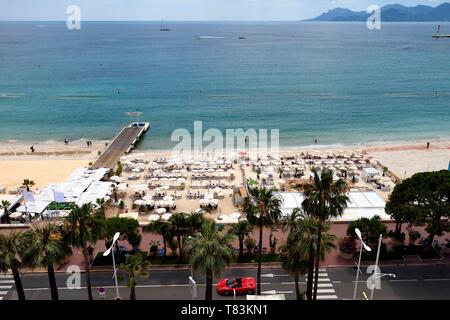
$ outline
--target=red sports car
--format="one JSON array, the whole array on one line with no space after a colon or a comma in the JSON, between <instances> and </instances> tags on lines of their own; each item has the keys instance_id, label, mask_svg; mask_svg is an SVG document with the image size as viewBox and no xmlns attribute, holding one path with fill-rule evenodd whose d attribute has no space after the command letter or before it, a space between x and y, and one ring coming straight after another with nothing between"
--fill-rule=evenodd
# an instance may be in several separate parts
<instances>
[{"instance_id":1,"label":"red sports car","mask_svg":"<svg viewBox=\"0 0 450 320\"><path fill-rule=\"evenodd\" d=\"M233 295L235 290L236 295L243 294L254 294L256 290L255 278L251 277L243 277L237 278L233 277L229 277L219 281L216 288L218 294L229 295Z\"/></svg>"}]
</instances>

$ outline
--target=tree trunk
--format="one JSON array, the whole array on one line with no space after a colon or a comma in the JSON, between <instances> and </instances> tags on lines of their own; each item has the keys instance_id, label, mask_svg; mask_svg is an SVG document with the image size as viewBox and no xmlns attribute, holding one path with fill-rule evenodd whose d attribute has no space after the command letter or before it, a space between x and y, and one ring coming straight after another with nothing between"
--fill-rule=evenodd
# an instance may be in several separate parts
<instances>
[{"instance_id":1,"label":"tree trunk","mask_svg":"<svg viewBox=\"0 0 450 320\"><path fill-rule=\"evenodd\" d=\"M177 239L179 247L179 249L180 261L182 258L182 249L181 236L179 232L177 232Z\"/></svg>"},{"instance_id":2,"label":"tree trunk","mask_svg":"<svg viewBox=\"0 0 450 320\"><path fill-rule=\"evenodd\" d=\"M297 272L299 271L295 272L294 277L295 284L295 288L297 300L302 300L300 291L299 282L299 272Z\"/></svg>"},{"instance_id":3,"label":"tree trunk","mask_svg":"<svg viewBox=\"0 0 450 320\"><path fill-rule=\"evenodd\" d=\"M242 258L243 254L244 244L244 236L239 236L239 258Z\"/></svg>"},{"instance_id":4,"label":"tree trunk","mask_svg":"<svg viewBox=\"0 0 450 320\"><path fill-rule=\"evenodd\" d=\"M130 300L136 300L136 296L135 285L132 285L130 288Z\"/></svg>"},{"instance_id":5,"label":"tree trunk","mask_svg":"<svg viewBox=\"0 0 450 320\"><path fill-rule=\"evenodd\" d=\"M166 257L167 245L166 237L164 235L162 236L163 240L163 251L164 249L163 255L164 259Z\"/></svg>"},{"instance_id":6,"label":"tree trunk","mask_svg":"<svg viewBox=\"0 0 450 320\"><path fill-rule=\"evenodd\" d=\"M263 227L260 223L259 233L259 237L258 254L258 260L257 279L257 295L260 295L261 293L261 274L262 254L262 249L263 231Z\"/></svg>"},{"instance_id":7,"label":"tree trunk","mask_svg":"<svg viewBox=\"0 0 450 320\"><path fill-rule=\"evenodd\" d=\"M395 232L398 236L401 232L401 227L402 223L400 222L396 222L395 227Z\"/></svg>"},{"instance_id":8,"label":"tree trunk","mask_svg":"<svg viewBox=\"0 0 450 320\"><path fill-rule=\"evenodd\" d=\"M308 267L308 271L307 288L307 292L306 292L308 300L312 300L313 283L314 271L314 260L315 262L314 256L315 252L314 251L314 245L312 241L311 240L310 249L309 247Z\"/></svg>"},{"instance_id":9,"label":"tree trunk","mask_svg":"<svg viewBox=\"0 0 450 320\"><path fill-rule=\"evenodd\" d=\"M428 237L427 251L428 250L430 250L430 252L433 248L433 242L435 235L434 233L430 233Z\"/></svg>"},{"instance_id":10,"label":"tree trunk","mask_svg":"<svg viewBox=\"0 0 450 320\"><path fill-rule=\"evenodd\" d=\"M48 275L51 292L52 301L53 300L59 300L58 292L57 287L54 270L54 268L52 264L51 264L47 266L48 271Z\"/></svg>"},{"instance_id":11,"label":"tree trunk","mask_svg":"<svg viewBox=\"0 0 450 320\"><path fill-rule=\"evenodd\" d=\"M318 277L319 271L321 247L322 227L322 221L319 221L318 228L317 242L315 262L315 272L314 287L313 300L316 300L317 296L318 282Z\"/></svg>"},{"instance_id":12,"label":"tree trunk","mask_svg":"<svg viewBox=\"0 0 450 320\"><path fill-rule=\"evenodd\" d=\"M9 213L5 208L4 212L5 216L5 221L7 224L11 224L11 221L9 215Z\"/></svg>"},{"instance_id":13,"label":"tree trunk","mask_svg":"<svg viewBox=\"0 0 450 320\"><path fill-rule=\"evenodd\" d=\"M207 271L206 278L206 287L205 296L205 300L212 300L213 278L212 273L211 271Z\"/></svg>"},{"instance_id":14,"label":"tree trunk","mask_svg":"<svg viewBox=\"0 0 450 320\"><path fill-rule=\"evenodd\" d=\"M90 271L90 264L88 252L87 248L83 248L83 253L85 261L86 282L87 287L88 297L89 300L93 300L91 284Z\"/></svg>"},{"instance_id":15,"label":"tree trunk","mask_svg":"<svg viewBox=\"0 0 450 320\"><path fill-rule=\"evenodd\" d=\"M22 300L26 300L23 287L20 276L19 270L15 266L11 268L14 279L16 291L18 296L18 299L24 301Z\"/></svg>"}]
</instances>

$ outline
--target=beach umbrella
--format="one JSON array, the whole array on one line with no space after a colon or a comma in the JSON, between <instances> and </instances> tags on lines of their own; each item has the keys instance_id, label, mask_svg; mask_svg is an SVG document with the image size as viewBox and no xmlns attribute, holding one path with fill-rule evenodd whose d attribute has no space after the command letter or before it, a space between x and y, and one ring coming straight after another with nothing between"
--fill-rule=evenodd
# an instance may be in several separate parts
<instances>
[{"instance_id":1,"label":"beach umbrella","mask_svg":"<svg viewBox=\"0 0 450 320\"><path fill-rule=\"evenodd\" d=\"M163 207L164 207L165 204L164 201L160 200L155 202L156 206L160 208Z\"/></svg>"},{"instance_id":2,"label":"beach umbrella","mask_svg":"<svg viewBox=\"0 0 450 320\"><path fill-rule=\"evenodd\" d=\"M162 190L166 190L170 189L170 186L166 185L161 186L159 189Z\"/></svg>"},{"instance_id":3,"label":"beach umbrella","mask_svg":"<svg viewBox=\"0 0 450 320\"><path fill-rule=\"evenodd\" d=\"M158 221L160 218L160 216L156 214L153 214L149 216L148 220L151 221Z\"/></svg>"},{"instance_id":4,"label":"beach umbrella","mask_svg":"<svg viewBox=\"0 0 450 320\"><path fill-rule=\"evenodd\" d=\"M239 212L233 212L235 213L231 213L229 216L233 219L239 219L241 217L241 213Z\"/></svg>"},{"instance_id":5,"label":"beach umbrella","mask_svg":"<svg viewBox=\"0 0 450 320\"><path fill-rule=\"evenodd\" d=\"M155 211L159 214L163 214L167 212L168 211L164 208L159 208Z\"/></svg>"},{"instance_id":6,"label":"beach umbrella","mask_svg":"<svg viewBox=\"0 0 450 320\"><path fill-rule=\"evenodd\" d=\"M144 184L140 184L133 186L133 189L137 192L147 191L148 189L148 185Z\"/></svg>"},{"instance_id":7,"label":"beach umbrella","mask_svg":"<svg viewBox=\"0 0 450 320\"><path fill-rule=\"evenodd\" d=\"M150 199L151 200L145 200L145 205L152 206L156 205L155 204L155 202L154 201Z\"/></svg>"},{"instance_id":8,"label":"beach umbrella","mask_svg":"<svg viewBox=\"0 0 450 320\"><path fill-rule=\"evenodd\" d=\"M171 218L172 214L166 213L161 216L162 220L163 220L167 221Z\"/></svg>"},{"instance_id":9,"label":"beach umbrella","mask_svg":"<svg viewBox=\"0 0 450 320\"><path fill-rule=\"evenodd\" d=\"M173 197L169 195L166 196L162 199L165 201L172 201L173 199Z\"/></svg>"},{"instance_id":10,"label":"beach umbrella","mask_svg":"<svg viewBox=\"0 0 450 320\"><path fill-rule=\"evenodd\" d=\"M134 203L135 205L140 206L145 205L145 201L143 200L135 200Z\"/></svg>"}]
</instances>

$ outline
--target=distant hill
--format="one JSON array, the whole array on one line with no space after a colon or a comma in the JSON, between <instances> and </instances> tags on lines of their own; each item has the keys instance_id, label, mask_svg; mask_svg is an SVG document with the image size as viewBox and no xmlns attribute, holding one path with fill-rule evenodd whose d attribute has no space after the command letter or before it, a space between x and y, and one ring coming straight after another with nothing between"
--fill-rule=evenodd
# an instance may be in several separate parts
<instances>
[{"instance_id":1,"label":"distant hill","mask_svg":"<svg viewBox=\"0 0 450 320\"><path fill-rule=\"evenodd\" d=\"M381 8L381 15L382 21L393 22L405 22L409 21L414 22L427 22L450 21L450 3L445 3L435 7L423 5L419 5L412 7L408 7L398 4L387 5ZM311 21L366 21L370 14L364 11L357 12L342 8L335 8L315 18L308 20Z\"/></svg>"}]
</instances>

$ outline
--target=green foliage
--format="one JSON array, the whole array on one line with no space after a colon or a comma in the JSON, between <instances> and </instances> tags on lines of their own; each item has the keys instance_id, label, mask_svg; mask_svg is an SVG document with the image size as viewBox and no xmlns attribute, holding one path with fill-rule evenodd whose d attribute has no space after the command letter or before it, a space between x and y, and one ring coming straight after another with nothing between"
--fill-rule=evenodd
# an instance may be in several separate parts
<instances>
[{"instance_id":1,"label":"green foliage","mask_svg":"<svg viewBox=\"0 0 450 320\"><path fill-rule=\"evenodd\" d=\"M5 273L10 269L16 268L18 269L24 266L22 259L23 254L27 246L26 242L22 240L24 233L12 232L9 234L0 234L0 272Z\"/></svg>"},{"instance_id":2,"label":"green foliage","mask_svg":"<svg viewBox=\"0 0 450 320\"><path fill-rule=\"evenodd\" d=\"M35 182L32 180L28 179L24 179L22 185L22 186L26 188L27 191L30 191L30 188L35 185Z\"/></svg>"},{"instance_id":3,"label":"green foliage","mask_svg":"<svg viewBox=\"0 0 450 320\"><path fill-rule=\"evenodd\" d=\"M356 240L352 237L344 237L341 242L339 248L341 252L348 254L352 254L356 252L357 248L357 244Z\"/></svg>"},{"instance_id":4,"label":"green foliage","mask_svg":"<svg viewBox=\"0 0 450 320\"><path fill-rule=\"evenodd\" d=\"M413 230L409 232L409 237L412 242L414 242L420 238L421 236L420 232L416 231L417 230Z\"/></svg>"},{"instance_id":5,"label":"green foliage","mask_svg":"<svg viewBox=\"0 0 450 320\"><path fill-rule=\"evenodd\" d=\"M136 300L136 295L135 290L136 284L136 280L138 277L143 278L148 278L148 272L149 262L144 254L136 254L134 255L127 255L125 263L119 264L119 269L125 272L126 278L120 277L122 281L126 280L127 287L131 289L130 292L130 300Z\"/></svg>"},{"instance_id":6,"label":"green foliage","mask_svg":"<svg viewBox=\"0 0 450 320\"><path fill-rule=\"evenodd\" d=\"M361 231L362 237L364 242L373 248L374 246L376 247L378 243L379 235L387 236L387 228L380 220L380 216L375 216L370 219L366 218L361 218L350 223L347 229L347 235L352 238L356 239L357 236L355 232L355 228L357 228Z\"/></svg>"},{"instance_id":7,"label":"green foliage","mask_svg":"<svg viewBox=\"0 0 450 320\"><path fill-rule=\"evenodd\" d=\"M133 247L139 245L142 239L142 237L138 230L139 225L138 221L132 218L128 218L114 217L115 218L106 219L105 224L105 232L104 236L108 243L112 238L116 232L120 232L120 239L128 241Z\"/></svg>"},{"instance_id":8,"label":"green foliage","mask_svg":"<svg viewBox=\"0 0 450 320\"><path fill-rule=\"evenodd\" d=\"M244 242L246 247L249 252L256 246L256 242L254 238L249 237L247 238L246 238Z\"/></svg>"},{"instance_id":9,"label":"green foliage","mask_svg":"<svg viewBox=\"0 0 450 320\"><path fill-rule=\"evenodd\" d=\"M426 225L426 230L430 236L430 240L436 235L441 236L444 232L448 232L450 229L448 218L450 211L450 171L445 170L439 171L418 173L403 181L395 187L386 205L385 211L397 222L400 223L410 221L417 225ZM432 241L429 241L429 245L431 246Z\"/></svg>"},{"instance_id":10,"label":"green foliage","mask_svg":"<svg viewBox=\"0 0 450 320\"><path fill-rule=\"evenodd\" d=\"M122 174L123 170L123 166L121 162L119 161L118 160L116 167L115 174L116 176L120 176Z\"/></svg>"},{"instance_id":11,"label":"green foliage","mask_svg":"<svg viewBox=\"0 0 450 320\"><path fill-rule=\"evenodd\" d=\"M150 253L154 256L155 256L158 250L160 243L161 242L157 241L154 240L150 242Z\"/></svg>"}]
</instances>

